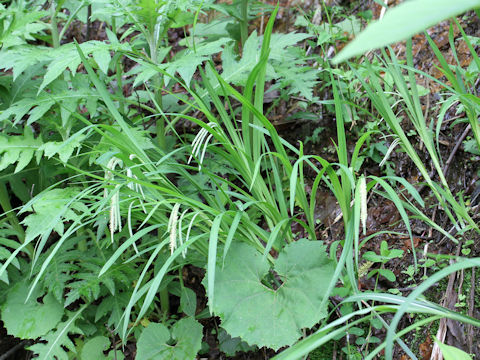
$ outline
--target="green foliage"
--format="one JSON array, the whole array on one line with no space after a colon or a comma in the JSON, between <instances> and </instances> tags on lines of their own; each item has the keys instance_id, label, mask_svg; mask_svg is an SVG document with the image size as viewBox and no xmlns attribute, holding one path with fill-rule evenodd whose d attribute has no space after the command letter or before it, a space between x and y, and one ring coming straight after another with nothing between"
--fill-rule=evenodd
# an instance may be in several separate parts
<instances>
[{"instance_id":1,"label":"green foliage","mask_svg":"<svg viewBox=\"0 0 480 360\"><path fill-rule=\"evenodd\" d=\"M267 68L267 78L276 80L282 88L288 88L288 94L294 95L299 94L305 97L309 100L312 100L312 91L317 81L318 71L306 66L301 50L293 45L310 37L310 35L298 33L280 34L274 33L271 40L275 45L271 50L269 57L269 65ZM237 60L237 56L234 51L234 44L232 43L226 46L222 54L223 71L221 75L224 80L235 85L245 85L249 74L258 62L260 58L260 46L262 38L254 31L245 42L241 58Z\"/></svg>"},{"instance_id":2,"label":"green foliage","mask_svg":"<svg viewBox=\"0 0 480 360\"><path fill-rule=\"evenodd\" d=\"M413 359L413 353L400 338L418 324L396 330L399 318L405 311L424 313L420 326L444 317L478 326L478 321L419 298L428 287L453 271L478 265L478 260L464 259L437 273L429 261L417 261L409 215L426 224L453 242L462 238L464 256L474 251L474 242L465 238L470 230L478 231L471 203L451 191L442 167L440 136L452 108L465 115L473 132L470 151L480 139L478 123L479 101L474 92L480 61L473 46L476 42L459 29L474 62L466 71L459 62L450 66L431 38L427 38L449 83L436 123L425 118L420 99L429 90L416 85L411 43L407 43L406 62L390 55L348 68L332 68L328 58L332 48L359 31L364 14L348 15L342 7L321 6L314 15L302 12L295 24L305 30L282 33L273 28L278 9L260 2L241 0L218 4L212 1L186 0L59 1L46 4L36 1L11 1L0 7L0 122L3 131L0 137L0 281L1 318L9 334L36 341L30 348L38 359L124 359L118 340L136 343L138 359L194 359L210 340L211 328L204 329L197 320L219 315L218 347L227 357L264 347L276 350L287 347L276 356L286 359L298 358L342 338L341 349L350 357L360 356L359 345L372 358L386 347L387 359L395 342ZM408 296L360 291L359 278L366 274L396 281L389 262L405 254L381 242L379 253L361 253L367 241L378 241L377 234L365 234L370 196L376 201L384 197L394 203L411 241L413 262L402 271L419 287ZM457 232L455 236L422 212L427 204L415 185L395 175L392 165L384 177L371 168L361 169L365 159L384 163L397 145L410 157ZM308 137L292 145L282 138L267 115L271 112L294 119L308 118L331 123L337 134L316 127ZM329 254L323 244L326 224L317 225L320 192L329 192L340 210L330 230ZM336 138L331 153L339 159L326 161L322 156L305 154L303 144L314 142L324 147L325 136ZM413 141L418 134L437 174L431 175ZM260 16L261 30L249 33L249 22ZM202 272L209 310L198 288ZM388 334L386 342L372 335L371 327ZM74 32L88 26L91 40ZM430 276L418 280L419 263ZM393 41L385 30L374 39ZM277 95L272 102L265 95L266 91ZM392 324L383 320L395 313ZM364 131L357 125L368 120Z\"/></svg>"},{"instance_id":3,"label":"green foliage","mask_svg":"<svg viewBox=\"0 0 480 360\"><path fill-rule=\"evenodd\" d=\"M8 136L0 135L0 153L1 157L0 164L0 171L5 169L12 164L16 164L14 172L16 173L24 169L30 162L37 153L37 163L39 159L38 155L41 150L42 142L40 138L35 139L32 131L28 126L24 128L24 134L16 136Z\"/></svg>"},{"instance_id":4,"label":"green foliage","mask_svg":"<svg viewBox=\"0 0 480 360\"><path fill-rule=\"evenodd\" d=\"M5 302L1 308L1 318L10 334L23 339L34 339L44 335L55 328L61 319L63 314L63 306L56 300L52 294L45 295L40 304L36 299L42 295L38 290L25 302L29 292L29 288L26 282L21 282L14 285L9 291Z\"/></svg>"},{"instance_id":5,"label":"green foliage","mask_svg":"<svg viewBox=\"0 0 480 360\"><path fill-rule=\"evenodd\" d=\"M456 16L474 8L480 7L480 2L477 0L459 0L454 2L447 0L414 0L399 5L393 9L386 12L385 16L380 20L371 24L362 32L358 35L354 41L346 46L334 59L334 63L339 63L353 56L406 39L419 32L428 28L445 19Z\"/></svg>"},{"instance_id":6,"label":"green foliage","mask_svg":"<svg viewBox=\"0 0 480 360\"><path fill-rule=\"evenodd\" d=\"M47 11L40 11L40 9L30 9L22 2L15 2L6 8L3 4L0 4L0 22L3 25L0 31L0 43L3 49L25 44L29 40L35 40L35 36L47 29L48 25L40 20L47 15Z\"/></svg>"},{"instance_id":7,"label":"green foliage","mask_svg":"<svg viewBox=\"0 0 480 360\"><path fill-rule=\"evenodd\" d=\"M149 360L178 359L195 359L197 352L201 349L202 330L202 326L191 317L187 317L180 320L174 324L170 332L167 327L162 324L156 323L150 323L142 332L138 340L137 347L137 354L136 359ZM172 346L171 340L174 342Z\"/></svg>"},{"instance_id":8,"label":"green foliage","mask_svg":"<svg viewBox=\"0 0 480 360\"><path fill-rule=\"evenodd\" d=\"M107 351L110 347L110 341L107 337L103 336L97 336L87 341L83 346L81 350L80 356L80 360L117 360L123 360L124 356L121 352L113 350L110 351L106 357L103 351Z\"/></svg>"},{"instance_id":9,"label":"green foliage","mask_svg":"<svg viewBox=\"0 0 480 360\"><path fill-rule=\"evenodd\" d=\"M241 340L241 338L237 337L232 338L223 328L220 328L218 333L219 349L228 356L234 356L238 352L244 352L253 351L257 348L254 346L249 346L248 344Z\"/></svg>"},{"instance_id":10,"label":"green foliage","mask_svg":"<svg viewBox=\"0 0 480 360\"><path fill-rule=\"evenodd\" d=\"M75 313L71 313L66 316L68 316L67 320L56 325L55 329L40 338L41 341L29 347L29 350L33 351L34 354L38 355L37 359L46 360L54 358L60 360L69 360L69 353L76 353L75 346L69 336L82 334L82 332L79 328L75 326L75 321L80 315L83 309L81 309Z\"/></svg>"},{"instance_id":11,"label":"green foliage","mask_svg":"<svg viewBox=\"0 0 480 360\"><path fill-rule=\"evenodd\" d=\"M197 301L195 292L189 288L185 287L182 287L181 291L180 302L181 308L182 310L187 316L194 317L195 315L196 310L197 306Z\"/></svg>"},{"instance_id":12,"label":"green foliage","mask_svg":"<svg viewBox=\"0 0 480 360\"><path fill-rule=\"evenodd\" d=\"M435 342L438 346L440 349L445 360L470 360L473 358L472 357L463 351L455 347L444 344L437 340Z\"/></svg>"},{"instance_id":13,"label":"green foliage","mask_svg":"<svg viewBox=\"0 0 480 360\"><path fill-rule=\"evenodd\" d=\"M9 249L17 249L20 245L19 243L13 240L9 239L9 237L13 236L14 232L7 227L2 227L0 230L0 259L2 266L7 259L12 259L11 263L16 269L20 269L20 264L17 258L13 258L12 251ZM8 267L0 276L0 280L9 285Z\"/></svg>"},{"instance_id":14,"label":"green foliage","mask_svg":"<svg viewBox=\"0 0 480 360\"><path fill-rule=\"evenodd\" d=\"M70 187L63 189L57 188L40 194L29 202L22 210L22 212L30 211L35 213L26 216L22 222L26 227L26 241L28 242L40 235L44 236L54 230L59 234L63 236L65 227L63 222L78 220L80 217L89 213L89 209L83 202L76 200L80 192L80 188Z\"/></svg>"},{"instance_id":15,"label":"green foliage","mask_svg":"<svg viewBox=\"0 0 480 360\"><path fill-rule=\"evenodd\" d=\"M326 309L320 306L325 295L327 280L333 275L333 265L326 255L324 246L319 242L313 242L303 239L288 245L283 249L275 263L273 283L263 285L264 278L270 270L267 260L253 248L245 244L232 244L223 267L219 266L216 271L214 312L221 318L223 328L234 337L240 337L248 343L277 349L286 345L290 345L302 335L301 329L311 327L326 316ZM318 286L311 287L312 282L316 282Z\"/></svg>"},{"instance_id":16,"label":"green foliage","mask_svg":"<svg viewBox=\"0 0 480 360\"><path fill-rule=\"evenodd\" d=\"M367 277L371 277L378 274L384 277L389 281L394 282L396 278L394 274L391 270L383 268L383 266L389 261L395 258L401 258L403 255L403 250L393 249L388 249L388 245L386 241L382 241L380 247L380 254L370 251L364 253L363 258L373 263L379 263L382 265L382 268L373 270L368 273Z\"/></svg>"}]
</instances>

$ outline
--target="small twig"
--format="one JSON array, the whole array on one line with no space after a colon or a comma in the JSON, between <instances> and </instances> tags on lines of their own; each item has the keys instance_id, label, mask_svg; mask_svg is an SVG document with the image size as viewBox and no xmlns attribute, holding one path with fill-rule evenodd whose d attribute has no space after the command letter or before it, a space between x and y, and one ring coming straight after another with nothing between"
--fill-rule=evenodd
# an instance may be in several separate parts
<instances>
[{"instance_id":1,"label":"small twig","mask_svg":"<svg viewBox=\"0 0 480 360\"><path fill-rule=\"evenodd\" d=\"M387 0L383 3L385 3L386 6L387 4L387 7L382 7L379 18L380 21L382 19L385 13L388 6L388 2L388 0Z\"/></svg>"},{"instance_id":2,"label":"small twig","mask_svg":"<svg viewBox=\"0 0 480 360\"><path fill-rule=\"evenodd\" d=\"M468 315L473 318L474 314L475 298L475 268L472 268L471 282L470 297L469 302ZM473 353L473 338L474 334L473 329L473 325L468 323L467 328L467 339L468 351L469 353Z\"/></svg>"},{"instance_id":3,"label":"small twig","mask_svg":"<svg viewBox=\"0 0 480 360\"><path fill-rule=\"evenodd\" d=\"M470 123L465 129L463 133L457 138L456 143L445 164L442 170L443 173L446 178L447 174L451 163L452 162L454 157L461 145L463 141L466 137L471 128L471 127ZM431 220L433 222L435 222L436 212L437 214L438 204L434 209ZM428 234L430 238L431 237L433 232L433 228L431 226Z\"/></svg>"},{"instance_id":4,"label":"small twig","mask_svg":"<svg viewBox=\"0 0 480 360\"><path fill-rule=\"evenodd\" d=\"M455 146L450 154L449 158L447 160L443 169L442 168L445 177L449 169L449 167L456 153L461 145L463 141L466 137L471 128L471 127L470 123L465 129L464 131L456 141L456 145Z\"/></svg>"}]
</instances>

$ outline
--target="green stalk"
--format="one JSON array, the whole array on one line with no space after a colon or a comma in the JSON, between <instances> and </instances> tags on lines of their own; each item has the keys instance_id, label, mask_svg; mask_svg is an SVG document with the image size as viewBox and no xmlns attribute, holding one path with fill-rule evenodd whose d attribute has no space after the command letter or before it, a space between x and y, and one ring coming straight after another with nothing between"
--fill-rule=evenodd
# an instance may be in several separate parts
<instances>
[{"instance_id":1,"label":"green stalk","mask_svg":"<svg viewBox=\"0 0 480 360\"><path fill-rule=\"evenodd\" d=\"M123 70L121 60L121 56L119 55L116 61L116 74L115 74L117 82L117 93L120 105L120 112L126 116L128 108L125 102L125 98L123 95L123 79L122 81Z\"/></svg>"},{"instance_id":2,"label":"green stalk","mask_svg":"<svg viewBox=\"0 0 480 360\"><path fill-rule=\"evenodd\" d=\"M91 24L90 19L92 10L92 6L90 3L87 8L87 22L86 37L86 41L88 41L90 40L91 32Z\"/></svg>"},{"instance_id":3,"label":"green stalk","mask_svg":"<svg viewBox=\"0 0 480 360\"><path fill-rule=\"evenodd\" d=\"M242 0L241 7L241 18L240 23L241 41L242 49L248 37L248 0Z\"/></svg>"},{"instance_id":4,"label":"green stalk","mask_svg":"<svg viewBox=\"0 0 480 360\"><path fill-rule=\"evenodd\" d=\"M51 32L53 47L57 49L60 45L60 40L57 25L56 14L57 14L56 10L55 1L53 0L51 2L50 8L51 16Z\"/></svg>"},{"instance_id":5,"label":"green stalk","mask_svg":"<svg viewBox=\"0 0 480 360\"><path fill-rule=\"evenodd\" d=\"M163 116L159 116L156 121L156 127L157 143L161 150L166 150L165 126L165 122ZM154 77L154 96L157 106L161 109L163 106L162 91L164 83L162 74L160 73ZM157 66L158 58L158 39L153 38L156 36L154 31L154 33L150 35L152 36L151 41L149 41L151 57L152 62Z\"/></svg>"},{"instance_id":6,"label":"green stalk","mask_svg":"<svg viewBox=\"0 0 480 360\"><path fill-rule=\"evenodd\" d=\"M5 183L6 182L0 181L0 205L10 224L14 228L17 233L17 236L21 243L25 243L25 233L16 215L13 211L8 193ZM27 247L27 253L33 255L33 248L30 243Z\"/></svg>"},{"instance_id":7,"label":"green stalk","mask_svg":"<svg viewBox=\"0 0 480 360\"><path fill-rule=\"evenodd\" d=\"M165 320L169 313L169 295L167 287L163 288L165 289L160 290L160 304L161 310L163 314Z\"/></svg>"},{"instance_id":8,"label":"green stalk","mask_svg":"<svg viewBox=\"0 0 480 360\"><path fill-rule=\"evenodd\" d=\"M165 321L170 311L169 302L169 297L168 288L166 285L166 287L159 291L160 299L160 307L163 314L163 318ZM160 230L156 230L158 231L158 239L159 243L161 243L163 239Z\"/></svg>"},{"instance_id":9,"label":"green stalk","mask_svg":"<svg viewBox=\"0 0 480 360\"><path fill-rule=\"evenodd\" d=\"M158 116L156 120L156 127L157 143L161 150L165 150L166 148L165 125L165 121L163 116ZM154 81L155 87L155 100L158 106L161 108L163 107L162 95L162 91L164 83L163 78L161 74L160 74L155 77Z\"/></svg>"}]
</instances>

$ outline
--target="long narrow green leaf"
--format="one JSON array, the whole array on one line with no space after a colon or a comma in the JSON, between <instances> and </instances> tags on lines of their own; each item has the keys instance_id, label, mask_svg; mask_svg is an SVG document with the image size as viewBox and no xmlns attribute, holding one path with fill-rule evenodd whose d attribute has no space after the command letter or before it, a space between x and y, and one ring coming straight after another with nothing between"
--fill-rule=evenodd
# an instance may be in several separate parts
<instances>
[{"instance_id":1,"label":"long narrow green leaf","mask_svg":"<svg viewBox=\"0 0 480 360\"><path fill-rule=\"evenodd\" d=\"M135 297L138 298L147 292L143 303L138 315L137 322L145 315L149 307L152 303L156 295L162 281L170 266L177 257L181 255L183 251L200 239L204 237L205 233L194 237L191 237L189 241L178 247L173 253L165 262L161 269L155 276L152 281L143 287L138 293L140 293ZM127 328L128 326L129 317L126 316L124 320L126 323ZM162 245L167 243L169 239L167 239L161 243ZM133 294L132 295L133 303L135 299ZM131 306L130 309L131 312Z\"/></svg>"},{"instance_id":2,"label":"long narrow green leaf","mask_svg":"<svg viewBox=\"0 0 480 360\"><path fill-rule=\"evenodd\" d=\"M393 343L396 329L401 319L412 303L423 293L434 284L450 274L463 269L480 266L480 258L476 258L470 259L460 258L458 262L447 267L432 275L415 289L406 299L404 303L400 307L392 320L391 325L387 333L385 356L387 360L392 360L393 356ZM476 326L480 326L479 322Z\"/></svg>"},{"instance_id":3,"label":"long narrow green leaf","mask_svg":"<svg viewBox=\"0 0 480 360\"><path fill-rule=\"evenodd\" d=\"M147 273L150 267L153 262L157 257L158 253L170 242L168 238L162 242L158 244L147 260L141 273L137 280L128 304L127 305L122 315L123 319L123 325L120 331L120 336L124 342L126 342L127 332L129 328L130 319L130 315L133 307L137 302L141 296L145 294L149 288L147 283L141 288L140 288Z\"/></svg>"},{"instance_id":4,"label":"long narrow green leaf","mask_svg":"<svg viewBox=\"0 0 480 360\"><path fill-rule=\"evenodd\" d=\"M223 254L223 263L225 262L225 258L232 242L234 236L236 232L241 219L243 214L240 210L235 215L231 225L225 242Z\"/></svg>"},{"instance_id":5,"label":"long narrow green leaf","mask_svg":"<svg viewBox=\"0 0 480 360\"><path fill-rule=\"evenodd\" d=\"M102 276L114 263L124 252L127 248L131 246L134 242L142 237L147 234L163 225L164 224L156 224L148 227L137 232L131 237L122 243L122 244L115 252L107 261L99 272L98 277Z\"/></svg>"},{"instance_id":6,"label":"long narrow green leaf","mask_svg":"<svg viewBox=\"0 0 480 360\"><path fill-rule=\"evenodd\" d=\"M222 216L223 218L224 213L223 213L216 216L212 224L209 239L207 273L208 283L207 292L210 314L213 314L214 294L214 288L215 274L217 255L218 236L221 224Z\"/></svg>"},{"instance_id":7,"label":"long narrow green leaf","mask_svg":"<svg viewBox=\"0 0 480 360\"><path fill-rule=\"evenodd\" d=\"M314 350L337 336L342 335L349 328L361 323L369 320L370 316L365 316L353 321L349 322L349 320L357 316L368 315L374 310L380 312L388 307L376 306L375 307L358 310L346 315L345 315L323 327L322 327L313 334L295 344L274 357L273 360L296 360ZM336 329L335 327L343 324L348 324ZM388 309L393 310L390 306Z\"/></svg>"},{"instance_id":8,"label":"long narrow green leaf","mask_svg":"<svg viewBox=\"0 0 480 360\"><path fill-rule=\"evenodd\" d=\"M480 6L480 0L411 0L405 2L386 12L385 16L380 20L372 23L363 31L336 56L333 60L334 63L339 63L364 52L385 46L399 41L404 40L421 31L428 28L445 19L459 15L469 10Z\"/></svg>"},{"instance_id":9,"label":"long narrow green leaf","mask_svg":"<svg viewBox=\"0 0 480 360\"><path fill-rule=\"evenodd\" d=\"M131 149L133 153L140 157L144 162L148 163L148 157L142 148L138 145L134 135L129 126L125 121L115 106L112 100L108 91L105 86L99 79L90 65L77 42L75 40L75 45L79 54L83 64L87 72L90 79L96 88L106 105L108 109L116 121L127 136L129 140Z\"/></svg>"}]
</instances>

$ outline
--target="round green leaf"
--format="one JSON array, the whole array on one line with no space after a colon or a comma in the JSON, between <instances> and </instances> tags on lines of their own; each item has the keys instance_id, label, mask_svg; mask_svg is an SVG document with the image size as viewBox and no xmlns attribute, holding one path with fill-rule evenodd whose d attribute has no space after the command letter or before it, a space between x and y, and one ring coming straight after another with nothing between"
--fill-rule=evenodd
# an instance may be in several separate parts
<instances>
[{"instance_id":1,"label":"round green leaf","mask_svg":"<svg viewBox=\"0 0 480 360\"><path fill-rule=\"evenodd\" d=\"M284 346L293 344L302 334L301 329L310 328L326 316L326 309L319 306L326 295L329 279L333 276L334 270L333 262L328 259L322 242L303 239L286 246L276 261L274 270L283 283L276 290L263 284L262 280L271 268L258 251L244 243L233 244L226 258L224 267L217 266L215 281L215 301L213 305L214 312L222 319L222 327L233 337L239 337L251 345L266 346L276 350Z\"/></svg>"},{"instance_id":2,"label":"round green leaf","mask_svg":"<svg viewBox=\"0 0 480 360\"><path fill-rule=\"evenodd\" d=\"M44 296L41 303L37 302L37 297L41 295L37 291L31 295L29 301L25 303L29 290L29 286L24 282L15 285L9 292L6 301L1 309L1 318L9 334L24 339L34 339L41 336L44 336L58 324L64 312L63 306L56 300L52 294L48 294Z\"/></svg>"},{"instance_id":3,"label":"round green leaf","mask_svg":"<svg viewBox=\"0 0 480 360\"><path fill-rule=\"evenodd\" d=\"M166 326L159 323L150 323L143 331L137 343L137 351L136 360L162 360L166 359L173 360L182 360L195 359L197 353L201 347L201 340L203 335L202 326L192 318L183 318L172 327L171 335ZM172 342L169 341L172 337Z\"/></svg>"},{"instance_id":4,"label":"round green leaf","mask_svg":"<svg viewBox=\"0 0 480 360\"><path fill-rule=\"evenodd\" d=\"M103 351L107 350L110 346L110 341L107 337L103 336L96 336L85 343L82 349L81 354L81 360L104 360L105 358Z\"/></svg>"}]
</instances>

